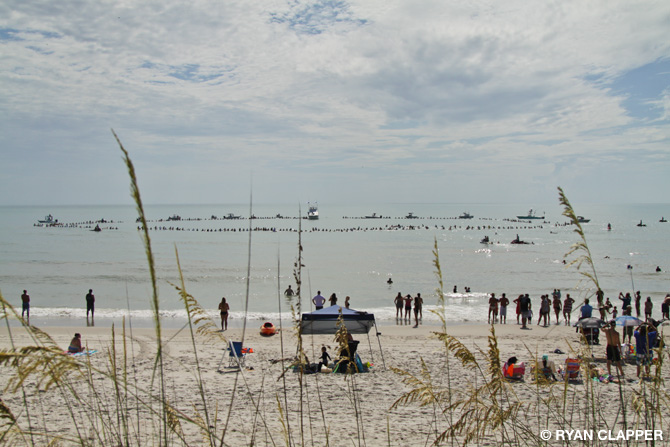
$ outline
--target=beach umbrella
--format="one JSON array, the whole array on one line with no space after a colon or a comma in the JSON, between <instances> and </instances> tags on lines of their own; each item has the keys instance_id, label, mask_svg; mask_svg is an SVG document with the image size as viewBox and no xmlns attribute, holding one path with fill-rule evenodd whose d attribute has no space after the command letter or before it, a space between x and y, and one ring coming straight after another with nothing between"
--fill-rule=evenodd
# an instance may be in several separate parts
<instances>
[{"instance_id":1,"label":"beach umbrella","mask_svg":"<svg viewBox=\"0 0 670 447\"><path fill-rule=\"evenodd\" d=\"M588 318L583 318L577 321L574 325L574 327L589 328L598 328L602 327L605 323L603 320L595 317L590 317Z\"/></svg>"},{"instance_id":2,"label":"beach umbrella","mask_svg":"<svg viewBox=\"0 0 670 447\"><path fill-rule=\"evenodd\" d=\"M616 318L617 325L618 325L626 327L634 326L638 326L643 323L643 321L635 317L626 315L625 316L621 316Z\"/></svg>"}]
</instances>

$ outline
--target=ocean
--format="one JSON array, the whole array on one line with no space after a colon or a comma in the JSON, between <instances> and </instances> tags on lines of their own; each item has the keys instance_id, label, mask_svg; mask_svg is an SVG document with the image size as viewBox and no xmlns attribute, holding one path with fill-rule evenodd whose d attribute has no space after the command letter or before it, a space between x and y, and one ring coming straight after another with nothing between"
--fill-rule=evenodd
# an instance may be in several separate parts
<instances>
[{"instance_id":1,"label":"ocean","mask_svg":"<svg viewBox=\"0 0 670 447\"><path fill-rule=\"evenodd\" d=\"M230 326L242 325L247 291L247 266L250 262L248 321L271 321L290 316L289 302L282 295L289 284L295 289L294 266L298 257L299 226L302 230L302 310L311 309L311 298L319 291L327 297L336 292L340 305L350 295L352 308L374 313L380 324L396 324L393 300L397 293L424 296L424 321L438 321L429 311L437 302L438 279L435 273L433 249L437 240L449 323L487 322L488 295L506 293L511 300L527 292L537 307L541 296L558 289L580 301L594 293L593 285L573 266L565 266L563 260L573 243L580 241L557 203L537 207L537 215L545 215L545 220L519 221L515 216L527 214L528 205L492 204L390 204L365 205L319 204L320 220L306 220L307 204L211 205L146 205L158 280L161 314L166 325L179 328L186 321L184 306L174 285L180 284L177 253L188 292L218 321L218 302L225 296L231 307ZM21 312L21 293L25 288L31 297L31 323L40 326L86 324L85 294L92 288L96 298L96 325L120 324L123 317L139 326L152 326L151 284L134 205L108 206L0 207L0 293ZM583 225L601 287L616 306L619 292L641 291L643 298L652 297L655 318L660 318L660 302L670 290L670 252L668 248L670 224L658 220L670 217L670 204L574 204L575 212L591 220ZM49 213L63 225L41 226L36 225ZM458 219L464 211L475 216L471 219ZM510 244L517 236L528 244ZM230 213L241 219L221 219ZM487 235L493 244L479 243ZM100 232L91 231L99 220ZM367 219L373 212L382 219ZM183 220L167 221L176 214Z\"/></svg>"}]
</instances>

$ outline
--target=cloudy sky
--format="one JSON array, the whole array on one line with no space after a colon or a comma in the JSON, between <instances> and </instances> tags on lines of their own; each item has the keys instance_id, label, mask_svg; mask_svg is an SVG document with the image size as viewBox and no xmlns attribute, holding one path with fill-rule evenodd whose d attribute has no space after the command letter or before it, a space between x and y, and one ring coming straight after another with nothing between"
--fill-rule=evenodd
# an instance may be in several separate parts
<instances>
[{"instance_id":1,"label":"cloudy sky","mask_svg":"<svg viewBox=\"0 0 670 447\"><path fill-rule=\"evenodd\" d=\"M255 203L495 202L538 204L557 202L556 186L562 186L573 202L668 202L670 182L670 1L565 1L473 0L235 1L223 0L95 1L5 0L0 5L0 205L130 204L127 174L110 128L115 130L134 161L145 203L246 203L252 188Z\"/></svg>"}]
</instances>

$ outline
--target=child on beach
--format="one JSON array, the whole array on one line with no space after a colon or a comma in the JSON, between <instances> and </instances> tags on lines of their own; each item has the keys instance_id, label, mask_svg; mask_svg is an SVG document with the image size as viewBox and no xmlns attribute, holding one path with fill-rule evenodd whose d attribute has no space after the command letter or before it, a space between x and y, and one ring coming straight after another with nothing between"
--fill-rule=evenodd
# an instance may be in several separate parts
<instances>
[{"instance_id":1,"label":"child on beach","mask_svg":"<svg viewBox=\"0 0 670 447\"><path fill-rule=\"evenodd\" d=\"M331 358L327 352L327 350L325 346L323 346L322 349L321 360L318 365L317 372L321 372L321 370L323 366L327 367L328 365L328 361L332 359Z\"/></svg>"}]
</instances>

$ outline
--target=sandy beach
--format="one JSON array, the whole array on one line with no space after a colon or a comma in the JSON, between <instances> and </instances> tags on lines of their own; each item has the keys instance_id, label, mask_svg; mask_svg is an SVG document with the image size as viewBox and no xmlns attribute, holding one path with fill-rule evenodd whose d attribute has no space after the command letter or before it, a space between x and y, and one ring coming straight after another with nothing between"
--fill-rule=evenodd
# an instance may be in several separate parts
<instances>
[{"instance_id":1,"label":"sandy beach","mask_svg":"<svg viewBox=\"0 0 670 447\"><path fill-rule=\"evenodd\" d=\"M374 333L356 336L362 361L373 365L369 373L348 375L323 373L302 375L289 369L282 377L282 359L292 359L296 353L296 337L289 327L281 336L260 337L258 327L247 326L243 345L254 350L246 356L246 369L228 368L229 358L223 338L241 341L242 329L233 329L210 336L195 335L195 346L189 330L163 330L165 399L177 410L183 439L170 435L173 445L206 445L196 424L188 422L202 418L219 441L227 422L224 445L385 445L404 446L430 444L462 414L464 407L445 412L447 400L422 406L413 401L392 409L393 404L416 385L405 384L400 369L427 382L429 377L421 374L424 361L434 390L451 389L452 402L468 398L490 378L486 370L490 325L460 325L447 327L448 333L473 352L482 370L472 365L465 366L453 355L446 356L445 344L432 334L442 327L423 325L418 326L380 326L381 353ZM60 436L66 446L84 440L92 445L103 445L110 439L128 437L131 445L158 445L159 424L148 416L161 407L149 405L147 397L159 394L158 380L155 375L156 341L155 329L139 328L127 333L124 360L121 328L116 327L116 365L111 361L113 346L110 327L40 327L64 350L75 332L81 332L83 343L96 354L76 357L78 362L90 362L91 372L88 379L71 370L61 386L46 387L46 381L37 382L38 373L28 376L21 389L4 392L2 398L24 432L31 430L39 435L18 437L28 445L45 445L47 439ZM480 435L478 445L498 445L502 437L515 438L520 445L531 445L543 429L619 429L623 427L619 384L588 381L568 384L539 385L531 378L530 365L545 354L560 367L567 357L588 353L574 328L562 325L536 326L524 331L512 320L508 325L495 324L500 360L515 356L528 366L524 382L507 384L499 394L509 403L520 402L517 420L502 432L500 428ZM332 335L303 336L305 354L316 363L323 345L334 358L337 346ZM621 388L629 426L643 427L646 422L635 416L631 407L634 394L652 382L624 381ZM0 336L0 347L4 350L35 344L22 328L11 328L11 337L6 328ZM120 403L111 376L125 369L128 381L144 404L125 394ZM123 435L114 413L119 405L129 405L127 434ZM593 346L594 366L605 372L605 345ZM2 383L5 387L17 369L2 365ZM635 364L625 364L626 377L635 378ZM670 379L667 363L660 370L663 380ZM80 400L74 399L68 386L73 386ZM526 425L527 433L521 434L516 425ZM197 364L202 378L202 392L198 378ZM592 403L597 403L597 412L591 414Z\"/></svg>"}]
</instances>

